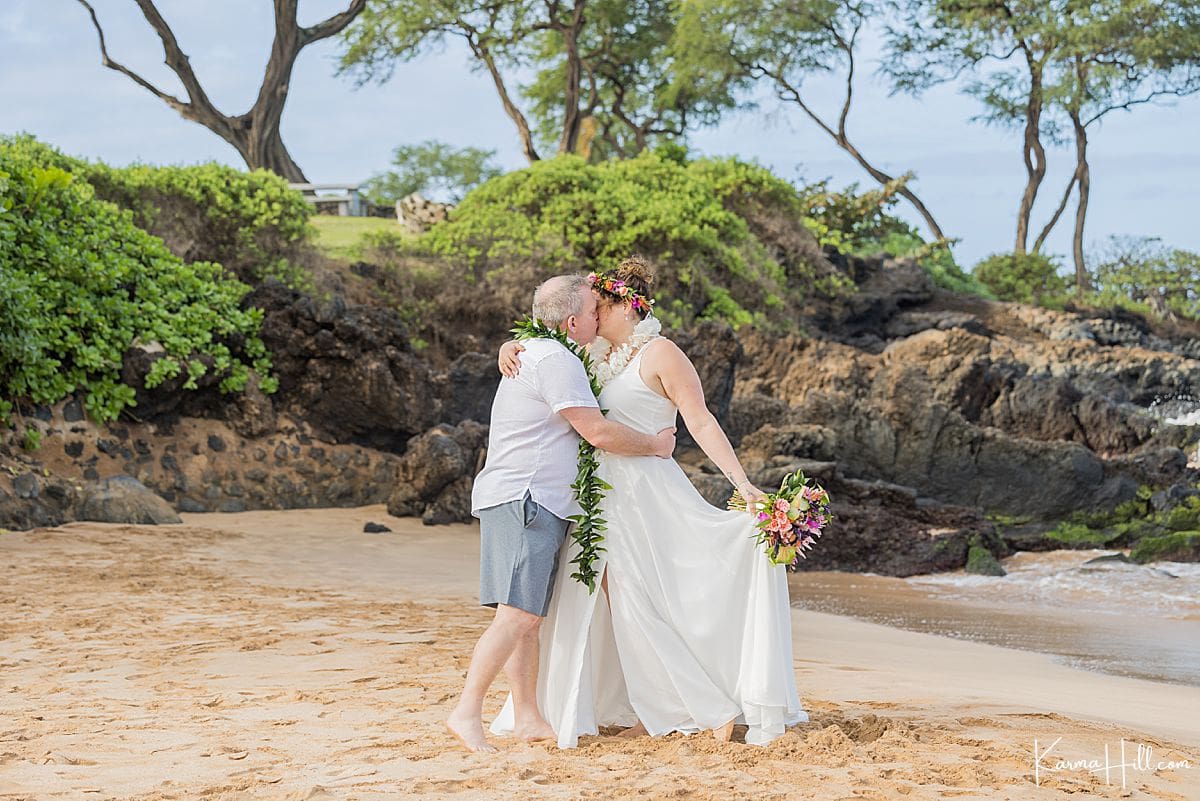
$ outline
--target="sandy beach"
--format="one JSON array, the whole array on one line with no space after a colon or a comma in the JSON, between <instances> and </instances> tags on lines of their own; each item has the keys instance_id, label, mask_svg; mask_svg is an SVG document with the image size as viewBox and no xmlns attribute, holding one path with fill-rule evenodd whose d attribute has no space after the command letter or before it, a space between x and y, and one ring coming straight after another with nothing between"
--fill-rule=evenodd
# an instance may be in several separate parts
<instances>
[{"instance_id":1,"label":"sandy beach","mask_svg":"<svg viewBox=\"0 0 1200 801\"><path fill-rule=\"evenodd\" d=\"M1200 798L1200 688L1078 670L1041 654L896 629L817 611L794 612L795 665L800 693L813 719L764 748L677 735L657 739L586 738L572 751L499 739L499 755L471 755L456 749L441 724L490 612L475 605L479 534L473 525L424 528L418 520L389 518L382 506L365 508L186 516L183 526L143 527L83 523L0 536L0 799L577 799L919 799ZM386 523L392 533L364 534L366 521ZM506 688L496 685L488 709L497 711Z\"/></svg>"}]
</instances>

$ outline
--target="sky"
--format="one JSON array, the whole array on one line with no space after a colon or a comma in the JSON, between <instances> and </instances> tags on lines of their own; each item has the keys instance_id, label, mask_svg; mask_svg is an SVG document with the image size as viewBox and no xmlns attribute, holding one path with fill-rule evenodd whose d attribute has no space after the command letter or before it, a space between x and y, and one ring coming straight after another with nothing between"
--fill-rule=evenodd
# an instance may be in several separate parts
<instances>
[{"instance_id":1,"label":"sky","mask_svg":"<svg viewBox=\"0 0 1200 801\"><path fill-rule=\"evenodd\" d=\"M68 153L117 164L221 162L243 167L235 151L207 129L188 121L127 78L101 65L96 35L85 9L75 0L0 0L0 134L31 133ZM496 161L509 170L525 166L514 127L502 109L488 75L473 70L466 48L451 42L398 67L390 83L356 88L352 79L335 75L338 43L327 39L300 52L281 126L286 145L311 181L353 183L387 168L393 148L430 139L496 151ZM1017 206L1025 182L1019 132L992 128L971 121L979 106L956 87L940 87L919 98L889 96L887 83L875 73L882 51L869 41L849 122L850 138L869 158L891 173L915 172L913 187L948 235L962 240L954 248L959 263L969 266L989 254L1012 249ZM1154 236L1173 247L1200 251L1200 151L1200 95L1174 103L1110 115L1090 137L1092 191L1085 242L1089 248L1101 248L1109 236ZM158 4L214 103L227 114L242 113L252 104L271 45L272 13L268 0L159 0ZM802 113L764 93L757 109L730 115L718 126L693 133L691 148L703 155L734 155L766 165L782 177L872 187L873 181ZM184 96L176 78L162 62L161 44L131 0L94 0L111 56L170 92ZM1072 149L1051 149L1050 167L1031 227L1036 232L1057 203L1074 166ZM840 101L840 82L824 80L808 84L815 105L835 115ZM345 8L345 0L302 0L300 22L308 25ZM1070 263L1072 205L1046 248ZM895 212L920 228L920 218L902 203Z\"/></svg>"}]
</instances>

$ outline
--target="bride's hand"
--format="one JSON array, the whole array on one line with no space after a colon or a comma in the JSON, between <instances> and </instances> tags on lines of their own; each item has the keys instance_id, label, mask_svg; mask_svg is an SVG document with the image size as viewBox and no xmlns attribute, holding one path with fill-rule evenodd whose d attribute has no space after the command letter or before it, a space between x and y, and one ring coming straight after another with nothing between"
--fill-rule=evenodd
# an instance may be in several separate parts
<instances>
[{"instance_id":1,"label":"bride's hand","mask_svg":"<svg viewBox=\"0 0 1200 801\"><path fill-rule=\"evenodd\" d=\"M509 378L514 378L518 375L521 364L519 354L525 350L524 346L515 340L511 340L504 343L499 350L498 364L498 368L502 375Z\"/></svg>"},{"instance_id":2,"label":"bride's hand","mask_svg":"<svg viewBox=\"0 0 1200 801\"><path fill-rule=\"evenodd\" d=\"M747 510L752 514L758 514L757 504L766 500L766 494L747 480L738 486L738 491L746 502Z\"/></svg>"}]
</instances>

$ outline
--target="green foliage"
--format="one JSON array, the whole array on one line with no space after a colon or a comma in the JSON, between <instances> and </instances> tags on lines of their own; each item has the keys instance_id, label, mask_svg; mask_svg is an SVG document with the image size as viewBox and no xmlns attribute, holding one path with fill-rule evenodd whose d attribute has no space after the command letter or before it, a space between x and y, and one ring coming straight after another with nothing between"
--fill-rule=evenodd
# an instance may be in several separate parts
<instances>
[{"instance_id":1,"label":"green foliage","mask_svg":"<svg viewBox=\"0 0 1200 801\"><path fill-rule=\"evenodd\" d=\"M670 0L588 0L583 26L578 35L579 68L586 77L586 116L575 152L591 161L631 157L646 149L685 141L689 126L716 122L724 111L736 105L723 80L710 73L704 76L681 76L674 41L685 4ZM532 83L522 88L539 141L547 151L558 148L563 133L565 92L570 61L560 31L549 30L529 39L529 61L539 69Z\"/></svg>"},{"instance_id":2,"label":"green foliage","mask_svg":"<svg viewBox=\"0 0 1200 801\"><path fill-rule=\"evenodd\" d=\"M990 290L957 264L947 243L927 243L914 228L890 212L899 201L898 192L911 177L906 175L877 189L859 192L857 183L837 191L829 189L827 180L808 185L800 190L801 207L806 223L822 246L835 248L839 252L862 256L876 256L881 254L914 259L924 268L937 286L953 291L990 297Z\"/></svg>"},{"instance_id":3,"label":"green foliage","mask_svg":"<svg viewBox=\"0 0 1200 801\"><path fill-rule=\"evenodd\" d=\"M795 190L765 169L733 160L700 160L683 164L648 150L633 159L592 164L572 155L544 161L485 183L468 195L445 223L433 227L416 245L416 250L461 264L465 280L477 284L502 282L506 271L532 268L536 275L607 269L637 251L672 269L661 270L656 293L670 300L658 309L667 324L679 325L698 318L717 318L739 324L785 319L789 305L826 289L812 263L781 263L770 254L743 215L771 207L798 220L799 208Z\"/></svg>"},{"instance_id":4,"label":"green foliage","mask_svg":"<svg viewBox=\"0 0 1200 801\"><path fill-rule=\"evenodd\" d=\"M0 140L0 302L5 331L0 334L0 397L7 399L0 413L10 413L12 402L52 403L81 390L86 408L97 421L113 420L135 400L134 388L120 382L123 355L135 344L163 349L146 380L147 388L186 373L185 387L195 387L197 379L212 370L221 375L220 389L227 392L243 389L252 369L259 372L264 390L273 391L269 358L258 334L262 312L238 305L249 287L228 278L220 266L206 262L184 263L158 240L135 225L133 215L97 198L91 185L63 168L76 163L45 147L32 147L30 139Z\"/></svg>"},{"instance_id":5,"label":"green foliage","mask_svg":"<svg viewBox=\"0 0 1200 801\"><path fill-rule=\"evenodd\" d=\"M1140 563L1155 561L1184 561L1193 562L1200 561L1200 531L1181 531L1166 535L1144 538L1133 548L1130 555L1133 561Z\"/></svg>"},{"instance_id":6,"label":"green foliage","mask_svg":"<svg viewBox=\"0 0 1200 801\"><path fill-rule=\"evenodd\" d=\"M403 145L394 149L392 161L393 169L373 175L365 184L365 195L373 204L391 206L404 197L418 192L452 202L458 202L466 191L502 173L492 161L496 151L470 147L459 149L438 141L428 140L415 145Z\"/></svg>"},{"instance_id":7,"label":"green foliage","mask_svg":"<svg viewBox=\"0 0 1200 801\"><path fill-rule=\"evenodd\" d=\"M311 233L308 223L312 211L301 194L290 189L286 180L264 169L247 172L219 164L155 167L143 165L116 167L74 159L29 136L0 139L0 143L9 153L45 167L56 166L93 185L96 197L131 211L135 225L162 239L170 250L187 262L217 262L247 282L256 283L269 276L301 289L306 285L305 275L294 263Z\"/></svg>"},{"instance_id":8,"label":"green foliage","mask_svg":"<svg viewBox=\"0 0 1200 801\"><path fill-rule=\"evenodd\" d=\"M1095 292L1086 300L1098 306L1121 306L1149 314L1174 314L1187 319L1200 320L1200 254L1166 247L1157 238L1125 237L1112 237L1105 252L1099 255L1092 277Z\"/></svg>"},{"instance_id":9,"label":"green foliage","mask_svg":"<svg viewBox=\"0 0 1200 801\"><path fill-rule=\"evenodd\" d=\"M1045 303L1061 297L1067 292L1067 282L1058 272L1058 264L1051 258L1039 253L1020 254L1014 253L1003 253L990 256L976 264L972 271L975 278L990 289L996 298L1001 300L1028 303Z\"/></svg>"}]
</instances>

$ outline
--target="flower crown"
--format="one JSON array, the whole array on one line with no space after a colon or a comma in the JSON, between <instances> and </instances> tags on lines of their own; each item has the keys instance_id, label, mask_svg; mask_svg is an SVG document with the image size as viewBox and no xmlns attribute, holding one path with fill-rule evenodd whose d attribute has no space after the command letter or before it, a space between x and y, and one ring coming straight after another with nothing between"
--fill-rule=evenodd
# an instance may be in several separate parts
<instances>
[{"instance_id":1,"label":"flower crown","mask_svg":"<svg viewBox=\"0 0 1200 801\"><path fill-rule=\"evenodd\" d=\"M655 301L635 291L622 280L605 273L599 273L592 272L586 278L592 286L617 298L630 301L632 309L636 311L652 311Z\"/></svg>"}]
</instances>

